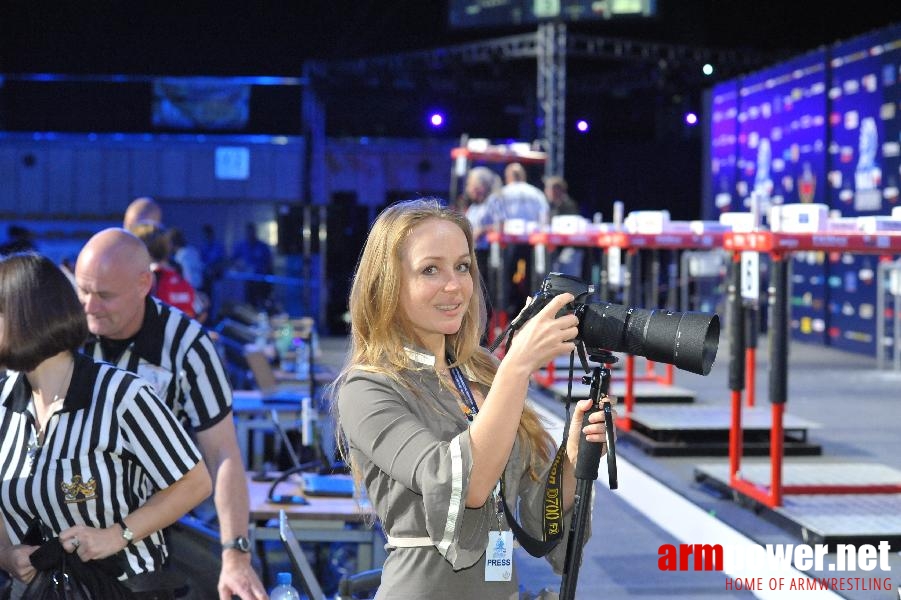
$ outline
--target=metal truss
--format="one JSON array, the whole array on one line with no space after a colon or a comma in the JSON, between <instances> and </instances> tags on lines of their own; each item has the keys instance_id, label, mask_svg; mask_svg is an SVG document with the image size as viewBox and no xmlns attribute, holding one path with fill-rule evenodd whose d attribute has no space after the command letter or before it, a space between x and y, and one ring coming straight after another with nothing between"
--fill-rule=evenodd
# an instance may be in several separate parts
<instances>
[{"instance_id":1,"label":"metal truss","mask_svg":"<svg viewBox=\"0 0 901 600\"><path fill-rule=\"evenodd\" d=\"M759 67L771 58L756 51L744 50L718 49L567 33L564 24L548 23L540 26L537 32L504 37L428 50L413 51L373 57L327 61L314 61L313 73L328 77L347 76L361 76L374 70L407 71L442 69L458 65L490 64L499 60L540 59L547 51L547 44L542 45L542 36L547 36L549 31L563 31L565 42L564 58L591 58L615 61L665 62L672 66L687 64L698 65L708 62L740 70L748 70Z\"/></svg>"},{"instance_id":2,"label":"metal truss","mask_svg":"<svg viewBox=\"0 0 901 600\"><path fill-rule=\"evenodd\" d=\"M548 157L545 167L545 175L562 175L564 164L565 132L565 108L567 77L566 72L567 44L567 29L564 23L544 23L539 26L538 33L537 88L538 104L542 113L544 138Z\"/></svg>"},{"instance_id":3,"label":"metal truss","mask_svg":"<svg viewBox=\"0 0 901 600\"><path fill-rule=\"evenodd\" d=\"M646 67L627 79L632 87L659 85L660 78L646 74L647 67L660 71L700 73L700 66L708 62L715 64L720 72L732 75L758 68L776 58L748 50L717 49L569 33L565 24L550 22L539 25L536 32L432 49L365 58L333 61L308 61L305 73L314 87L337 89L348 86L385 87L412 87L409 80L417 74L434 74L444 71L516 60L535 60L537 65L537 96L541 128L548 157L546 174L562 175L564 166L565 110L567 91L567 59L588 59L620 64L624 66L641 64ZM575 88L584 92L592 84L573 81ZM594 91L601 92L612 89L606 85Z\"/></svg>"}]
</instances>

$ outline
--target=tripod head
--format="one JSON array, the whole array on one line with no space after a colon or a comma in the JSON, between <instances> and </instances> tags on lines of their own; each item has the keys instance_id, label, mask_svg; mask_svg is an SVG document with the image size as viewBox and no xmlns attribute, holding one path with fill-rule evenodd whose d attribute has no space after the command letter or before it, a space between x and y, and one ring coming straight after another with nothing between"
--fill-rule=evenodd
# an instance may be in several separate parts
<instances>
[{"instance_id":1,"label":"tripod head","mask_svg":"<svg viewBox=\"0 0 901 600\"><path fill-rule=\"evenodd\" d=\"M586 349L583 344L577 344L577 350L587 374L582 377L583 384L589 385L592 408L585 414L583 425L588 425L589 416L600 409L604 412L607 450L608 483L611 489L618 489L615 442L615 426L611 403L603 401L607 398L611 377L610 365L615 364L619 359L606 349ZM597 479L600 459L600 446L580 439L579 456L575 471L577 479L587 479L592 481ZM600 364L589 371L585 354L591 361Z\"/></svg>"}]
</instances>

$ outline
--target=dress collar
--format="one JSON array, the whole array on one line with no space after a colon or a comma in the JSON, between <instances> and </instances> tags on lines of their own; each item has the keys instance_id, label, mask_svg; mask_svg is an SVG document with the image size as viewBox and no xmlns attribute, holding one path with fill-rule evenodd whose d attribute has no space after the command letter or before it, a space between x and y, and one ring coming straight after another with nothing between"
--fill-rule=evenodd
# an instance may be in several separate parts
<instances>
[{"instance_id":1,"label":"dress collar","mask_svg":"<svg viewBox=\"0 0 901 600\"><path fill-rule=\"evenodd\" d=\"M404 351L409 359L422 365L434 367L436 363L436 359L434 355L414 349L408 347L404 347Z\"/></svg>"},{"instance_id":2,"label":"dress collar","mask_svg":"<svg viewBox=\"0 0 901 600\"><path fill-rule=\"evenodd\" d=\"M64 398L62 413L86 408L92 403L94 385L96 381L99 365L92 358L76 352L73 357L75 362L70 384ZM10 371L8 376L12 378L12 386L4 403L7 408L16 412L25 412L32 401L32 389L24 373Z\"/></svg>"}]
</instances>

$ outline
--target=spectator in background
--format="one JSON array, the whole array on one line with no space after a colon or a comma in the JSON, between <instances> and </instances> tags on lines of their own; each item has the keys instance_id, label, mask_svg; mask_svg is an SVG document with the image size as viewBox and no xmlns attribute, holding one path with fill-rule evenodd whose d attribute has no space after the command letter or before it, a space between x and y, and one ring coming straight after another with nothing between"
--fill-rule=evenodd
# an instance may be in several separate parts
<instances>
[{"instance_id":1,"label":"spectator in background","mask_svg":"<svg viewBox=\"0 0 901 600\"><path fill-rule=\"evenodd\" d=\"M206 297L208 302L207 314L209 319L217 320L219 301L217 291L217 284L224 275L227 265L227 257L223 244L216 238L213 226L205 223L202 228L203 236L203 241L199 249L203 271L203 277L200 290Z\"/></svg>"},{"instance_id":2,"label":"spectator in background","mask_svg":"<svg viewBox=\"0 0 901 600\"><path fill-rule=\"evenodd\" d=\"M505 184L500 191L492 200L490 207L497 221L502 223L511 219L520 219L525 222L527 230L532 226L539 226L546 225L549 221L549 207L547 199L541 189L527 182L527 175L524 167L519 163L511 163L505 168L504 175Z\"/></svg>"},{"instance_id":3,"label":"spectator in background","mask_svg":"<svg viewBox=\"0 0 901 600\"><path fill-rule=\"evenodd\" d=\"M560 215L576 215L580 214L578 204L568 195L568 185L564 178L557 176L549 176L544 179L544 191L549 204L549 213L551 218Z\"/></svg>"},{"instance_id":4,"label":"spectator in background","mask_svg":"<svg viewBox=\"0 0 901 600\"><path fill-rule=\"evenodd\" d=\"M498 227L507 231L505 224L513 220L521 220L525 234L549 223L549 208L547 199L540 189L528 183L525 169L521 164L516 162L508 164L504 172L505 184L498 194L492 196L488 201L489 209ZM506 306L501 307L509 316L517 313L531 294L533 285L532 260L532 248L526 244L512 244L505 247L504 260L505 283L508 287Z\"/></svg>"},{"instance_id":5,"label":"spectator in background","mask_svg":"<svg viewBox=\"0 0 901 600\"><path fill-rule=\"evenodd\" d=\"M500 191L502 184L501 178L493 171L486 167L475 167L467 173L465 190L466 210L466 216L473 229L473 234L478 247L487 247L487 241L484 234L495 225L493 216L488 211L488 198Z\"/></svg>"},{"instance_id":6,"label":"spectator in background","mask_svg":"<svg viewBox=\"0 0 901 600\"><path fill-rule=\"evenodd\" d=\"M195 290L200 289L203 283L203 263L198 249L188 243L182 230L176 227L170 227L168 231L170 244L172 253L171 256L173 263L178 266L181 270L182 275Z\"/></svg>"},{"instance_id":7,"label":"spectator in background","mask_svg":"<svg viewBox=\"0 0 901 600\"><path fill-rule=\"evenodd\" d=\"M245 239L237 243L232 253L231 261L237 269L249 274L250 278L245 285L245 300L254 307L260 309L266 308L271 294L271 284L265 278L273 273L272 253L270 247L258 238L256 226L253 222L247 222L245 229Z\"/></svg>"},{"instance_id":8,"label":"spectator in background","mask_svg":"<svg viewBox=\"0 0 901 600\"><path fill-rule=\"evenodd\" d=\"M160 226L147 223L142 223L135 226L134 233L146 246L151 259L150 268L154 275L154 280L150 293L164 302L179 309L191 318L196 317L196 294L194 289L177 268L173 267L168 261L171 254L170 236L166 230Z\"/></svg>"},{"instance_id":9,"label":"spectator in background","mask_svg":"<svg viewBox=\"0 0 901 600\"><path fill-rule=\"evenodd\" d=\"M212 225L208 224L204 224L202 228L204 238L199 250L203 268L203 282L200 288L211 295L212 284L221 277L225 270L227 260L225 250L223 245L216 237L215 231Z\"/></svg>"},{"instance_id":10,"label":"spectator in background","mask_svg":"<svg viewBox=\"0 0 901 600\"><path fill-rule=\"evenodd\" d=\"M7 229L7 241L0 246L0 256L21 252L33 251L37 249L33 239L33 235L31 231L25 227L14 224L10 224Z\"/></svg>"},{"instance_id":11,"label":"spectator in background","mask_svg":"<svg viewBox=\"0 0 901 600\"><path fill-rule=\"evenodd\" d=\"M580 215L578 204L568 195L568 183L560 176L549 176L544 179L544 191L549 203L549 213L551 223L555 216L574 215ZM555 249L551 256L551 271L579 277L583 276L582 267L584 252L583 248L565 247Z\"/></svg>"},{"instance_id":12,"label":"spectator in background","mask_svg":"<svg viewBox=\"0 0 901 600\"><path fill-rule=\"evenodd\" d=\"M75 263L75 259L70 255L65 255L61 260L58 266L64 274L70 281L75 288L76 284L74 275Z\"/></svg>"},{"instance_id":13,"label":"spectator in background","mask_svg":"<svg viewBox=\"0 0 901 600\"><path fill-rule=\"evenodd\" d=\"M138 197L130 203L125 212L123 220L123 227L131 232L137 225L141 224L162 225L162 209L151 197Z\"/></svg>"},{"instance_id":14,"label":"spectator in background","mask_svg":"<svg viewBox=\"0 0 901 600\"><path fill-rule=\"evenodd\" d=\"M473 232L476 256L482 279L486 286L486 293L489 304L496 299L492 272L489 268L489 243L485 234L496 225L494 219L488 208L488 198L497 193L502 187L501 177L489 168L479 166L471 169L467 174L465 189L465 196L467 203L465 214Z\"/></svg>"}]
</instances>

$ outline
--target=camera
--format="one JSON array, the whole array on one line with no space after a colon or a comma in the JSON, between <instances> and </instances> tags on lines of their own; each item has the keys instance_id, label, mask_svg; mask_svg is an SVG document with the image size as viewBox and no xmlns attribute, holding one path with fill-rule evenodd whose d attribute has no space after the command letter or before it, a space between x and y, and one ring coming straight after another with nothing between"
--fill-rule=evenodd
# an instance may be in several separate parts
<instances>
[{"instance_id":1,"label":"camera","mask_svg":"<svg viewBox=\"0 0 901 600\"><path fill-rule=\"evenodd\" d=\"M595 287L574 277L559 273L549 273L527 307L511 325L516 328L542 310L553 297L566 292L574 294L575 300L564 308L563 312L575 314L579 319L577 340L582 342L589 354L597 354L603 351L620 352L646 357L650 360L670 364L684 370L702 375L708 375L717 354L720 328L719 317L715 314L661 310L648 310L603 302L588 302Z\"/></svg>"}]
</instances>

